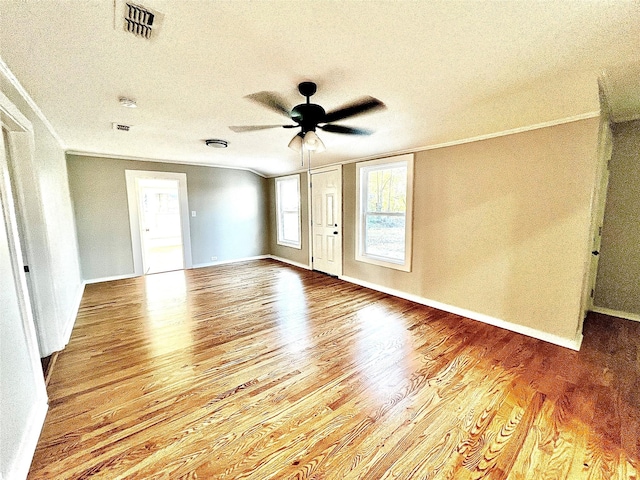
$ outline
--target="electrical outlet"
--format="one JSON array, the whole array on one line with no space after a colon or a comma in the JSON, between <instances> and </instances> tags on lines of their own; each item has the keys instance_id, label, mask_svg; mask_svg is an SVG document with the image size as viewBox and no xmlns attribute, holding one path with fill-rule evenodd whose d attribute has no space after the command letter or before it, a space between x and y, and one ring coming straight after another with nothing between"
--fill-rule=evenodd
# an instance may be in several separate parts
<instances>
[{"instance_id":1,"label":"electrical outlet","mask_svg":"<svg viewBox=\"0 0 640 480\"><path fill-rule=\"evenodd\" d=\"M216 256L212 256L211 259L211 261L216 261L218 257Z\"/></svg>"}]
</instances>

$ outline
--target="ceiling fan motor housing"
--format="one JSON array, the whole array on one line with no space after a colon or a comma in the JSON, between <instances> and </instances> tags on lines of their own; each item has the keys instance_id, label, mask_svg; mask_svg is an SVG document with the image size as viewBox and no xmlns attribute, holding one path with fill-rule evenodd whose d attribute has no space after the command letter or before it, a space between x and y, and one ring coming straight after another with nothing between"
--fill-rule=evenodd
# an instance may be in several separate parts
<instances>
[{"instance_id":1,"label":"ceiling fan motor housing","mask_svg":"<svg viewBox=\"0 0 640 480\"><path fill-rule=\"evenodd\" d=\"M291 119L300 125L303 133L310 131L314 131L319 123L323 123L326 113L323 107L319 105L310 103L301 104L294 107L291 112Z\"/></svg>"}]
</instances>

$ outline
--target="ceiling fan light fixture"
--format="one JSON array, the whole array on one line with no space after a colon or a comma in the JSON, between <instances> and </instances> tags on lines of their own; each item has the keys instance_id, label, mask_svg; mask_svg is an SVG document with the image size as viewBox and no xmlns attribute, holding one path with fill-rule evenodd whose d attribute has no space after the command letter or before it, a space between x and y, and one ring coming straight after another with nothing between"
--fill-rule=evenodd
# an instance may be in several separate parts
<instances>
[{"instance_id":1,"label":"ceiling fan light fixture","mask_svg":"<svg viewBox=\"0 0 640 480\"><path fill-rule=\"evenodd\" d=\"M303 141L302 134L296 134L289 143L288 147L297 152L301 152L301 151L303 147Z\"/></svg>"},{"instance_id":2,"label":"ceiling fan light fixture","mask_svg":"<svg viewBox=\"0 0 640 480\"><path fill-rule=\"evenodd\" d=\"M315 132L316 131L308 131L304 136L304 146L307 150L314 151L318 153L322 152L326 150L325 146L321 140Z\"/></svg>"}]
</instances>

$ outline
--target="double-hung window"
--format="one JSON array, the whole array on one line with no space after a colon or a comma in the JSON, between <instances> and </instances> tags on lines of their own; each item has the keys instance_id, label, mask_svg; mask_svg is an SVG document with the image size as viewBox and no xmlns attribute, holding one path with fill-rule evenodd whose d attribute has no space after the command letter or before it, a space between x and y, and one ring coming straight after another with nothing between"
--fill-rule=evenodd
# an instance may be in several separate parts
<instances>
[{"instance_id":1,"label":"double-hung window","mask_svg":"<svg viewBox=\"0 0 640 480\"><path fill-rule=\"evenodd\" d=\"M300 179L299 175L291 175L291 176L276 178L275 183L276 190L277 230L277 244L301 249L301 228L300 205Z\"/></svg>"},{"instance_id":2,"label":"double-hung window","mask_svg":"<svg viewBox=\"0 0 640 480\"><path fill-rule=\"evenodd\" d=\"M413 153L400 156L359 163L356 167L357 199L356 260L405 271L411 271L413 162Z\"/></svg>"}]
</instances>

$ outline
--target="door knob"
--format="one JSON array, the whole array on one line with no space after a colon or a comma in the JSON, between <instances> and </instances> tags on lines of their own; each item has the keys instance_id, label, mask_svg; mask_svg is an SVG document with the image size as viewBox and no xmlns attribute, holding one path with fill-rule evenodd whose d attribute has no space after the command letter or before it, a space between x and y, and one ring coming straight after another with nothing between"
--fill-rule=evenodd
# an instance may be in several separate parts
<instances>
[{"instance_id":1,"label":"door knob","mask_svg":"<svg viewBox=\"0 0 640 480\"><path fill-rule=\"evenodd\" d=\"M334 231L333 234L336 235L340 232L337 231Z\"/></svg>"}]
</instances>

